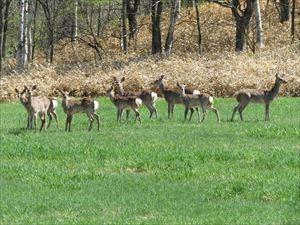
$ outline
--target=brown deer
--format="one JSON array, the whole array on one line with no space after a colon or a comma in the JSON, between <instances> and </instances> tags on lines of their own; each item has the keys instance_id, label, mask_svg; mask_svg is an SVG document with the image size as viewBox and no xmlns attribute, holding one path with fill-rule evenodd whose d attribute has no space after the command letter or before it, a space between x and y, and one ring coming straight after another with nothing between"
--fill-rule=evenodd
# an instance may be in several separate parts
<instances>
[{"instance_id":1,"label":"brown deer","mask_svg":"<svg viewBox=\"0 0 300 225\"><path fill-rule=\"evenodd\" d=\"M28 129L32 129L32 124L34 116L34 112L30 106L28 97L25 96L25 94L28 88L26 85L21 93L16 87L15 90L21 103L24 107L26 110L28 114L27 121L27 127ZM52 97L48 97L50 104L47 111L48 116L49 120L47 127L47 129L49 128L53 117L55 118L57 126L58 129L59 127L56 111L57 103L56 99ZM32 90L35 90L37 86L35 84L32 88ZM37 97L32 97L35 98Z\"/></svg>"},{"instance_id":2,"label":"brown deer","mask_svg":"<svg viewBox=\"0 0 300 225\"><path fill-rule=\"evenodd\" d=\"M111 86L106 92L108 96L109 96L111 101L115 106L117 109L117 121L121 121L122 114L124 110L128 109L128 108L133 110L135 113L135 121L138 119L141 125L141 119L140 114L138 110L141 106L142 104L142 100L139 98L135 96L116 96L113 89L113 86Z\"/></svg>"},{"instance_id":3,"label":"brown deer","mask_svg":"<svg viewBox=\"0 0 300 225\"><path fill-rule=\"evenodd\" d=\"M235 95L238 102L238 105L234 107L233 112L231 119L231 121L233 121L236 111L238 111L239 112L241 121L243 121L243 117L242 113L243 111L247 106L250 102L256 103L260 103L265 105L265 121L269 121L269 107L271 103L278 93L279 91L280 85L288 82L277 74L275 76L276 78L274 86L269 90L249 89L245 89L238 91Z\"/></svg>"},{"instance_id":4,"label":"brown deer","mask_svg":"<svg viewBox=\"0 0 300 225\"><path fill-rule=\"evenodd\" d=\"M182 102L181 94L178 92L174 90L168 90L165 88L164 79L164 75L163 75L160 77L152 83L152 85L158 86L161 94L165 99L168 105L168 117L169 119L171 115L173 118L173 114L176 103L177 104L183 103Z\"/></svg>"},{"instance_id":5,"label":"brown deer","mask_svg":"<svg viewBox=\"0 0 300 225\"><path fill-rule=\"evenodd\" d=\"M155 103L158 97L157 98L157 93L154 92L149 90L144 90L141 92L124 92L123 85L122 83L125 81L125 77L123 77L120 79L113 77L114 81L116 85L117 90L117 94L120 96L135 96L141 99L143 104L146 106L150 113L150 117L148 118L151 118L153 114L154 113L157 119L157 110L155 106ZM126 110L126 113L127 117L128 117L130 110Z\"/></svg>"},{"instance_id":6,"label":"brown deer","mask_svg":"<svg viewBox=\"0 0 300 225\"><path fill-rule=\"evenodd\" d=\"M65 113L67 114L65 131L71 131L71 126L73 115L77 113L86 113L89 119L90 123L88 131L92 130L92 125L95 119L96 119L97 123L97 129L98 131L100 126L99 123L99 115L97 114L97 110L99 107L99 102L95 100L87 98L75 99L69 97L69 93L58 89L58 90L62 95L63 96L62 103L62 107Z\"/></svg>"},{"instance_id":7,"label":"brown deer","mask_svg":"<svg viewBox=\"0 0 300 225\"><path fill-rule=\"evenodd\" d=\"M203 116L201 121L202 123L205 119L207 114L206 109L212 110L216 115L218 123L219 121L220 123L220 119L218 111L213 105L213 97L207 94L187 94L185 93L185 89L186 85L177 83L177 86L181 91L182 102L185 107L185 116L184 114L185 120L189 109L191 110L189 121L191 120L194 110L193 108L197 107L201 107L203 114ZM199 111L198 113L198 121L200 121Z\"/></svg>"}]
</instances>

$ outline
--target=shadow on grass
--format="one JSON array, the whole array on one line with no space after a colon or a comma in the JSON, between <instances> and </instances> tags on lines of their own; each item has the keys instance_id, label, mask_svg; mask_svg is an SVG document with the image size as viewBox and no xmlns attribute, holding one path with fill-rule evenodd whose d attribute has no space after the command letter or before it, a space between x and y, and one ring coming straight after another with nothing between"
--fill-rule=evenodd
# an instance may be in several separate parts
<instances>
[{"instance_id":1,"label":"shadow on grass","mask_svg":"<svg viewBox=\"0 0 300 225\"><path fill-rule=\"evenodd\" d=\"M8 130L8 134L12 135L16 135L16 136L29 132L30 130L26 128L22 127L23 128L12 128Z\"/></svg>"}]
</instances>

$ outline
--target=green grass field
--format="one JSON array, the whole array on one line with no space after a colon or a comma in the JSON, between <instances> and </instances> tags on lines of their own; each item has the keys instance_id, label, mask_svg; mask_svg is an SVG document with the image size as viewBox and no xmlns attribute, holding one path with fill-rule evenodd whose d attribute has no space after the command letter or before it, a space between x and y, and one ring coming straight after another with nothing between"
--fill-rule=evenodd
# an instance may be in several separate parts
<instances>
[{"instance_id":1,"label":"green grass field","mask_svg":"<svg viewBox=\"0 0 300 225\"><path fill-rule=\"evenodd\" d=\"M62 129L57 130L54 122L47 132L36 133L26 130L26 113L20 102L0 103L1 115L0 184L1 188L0 207L0 224L271 224L300 224L300 98L276 98L270 109L270 122L264 123L264 109L262 105L250 105L244 112L245 123L240 122L237 114L234 122L227 122L231 115L235 100L231 99L217 99L215 105L219 110L222 122L217 125L214 113L209 112L206 121L200 124L196 122L196 115L190 123L183 120L183 106L177 106L174 119L168 120L166 116L166 105L163 99L157 102L159 118L149 120L147 108L142 108L142 125L133 122L133 112L129 121L120 124L116 123L116 110L107 98L100 98L101 129L98 133L95 126L91 132L87 132L88 122L85 114L75 115L71 134L64 131L66 117L59 104L58 113Z\"/></svg>"}]
</instances>

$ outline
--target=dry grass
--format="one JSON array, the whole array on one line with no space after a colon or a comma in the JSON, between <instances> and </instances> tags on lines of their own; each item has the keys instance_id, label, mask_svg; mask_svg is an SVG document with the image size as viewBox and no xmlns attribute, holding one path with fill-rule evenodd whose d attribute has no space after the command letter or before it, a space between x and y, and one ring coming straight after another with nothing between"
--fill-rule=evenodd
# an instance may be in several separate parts
<instances>
[{"instance_id":1,"label":"dry grass","mask_svg":"<svg viewBox=\"0 0 300 225\"><path fill-rule=\"evenodd\" d=\"M121 54L118 45L118 39L111 37L112 31L108 31L106 36L101 40L106 50L106 57L100 62L94 60L95 56L94 52L83 44L77 44L76 52L66 40L57 45L54 65L44 65L42 55L38 58L37 62L23 71L14 70L14 60L7 60L1 79L1 88L0 101L16 99L16 95L14 91L15 87L21 88L25 84L38 84L40 94L57 95L55 89L60 88L71 91L74 96L94 96L103 95L110 84L113 76L127 76L126 89L137 90L144 88L151 88L150 83L160 75L166 75L169 87L174 87L176 82L185 82L202 91L218 96L226 97L231 96L238 90L242 88L270 88L275 79L274 75L278 72L283 73L290 82L281 88L280 94L286 96L300 96L300 41L295 41L292 45L289 33L290 24L279 24L275 9L273 6L263 11L264 19L264 32L267 46L254 54L249 51L242 53L236 53L232 50L234 45L234 24L230 11L213 4L201 5L203 44L204 55L199 56L197 53L195 13L190 9L183 12L176 28L173 56L169 59L155 56L149 56L151 40L149 18L141 18L140 22L142 26L139 33L138 44L135 52L131 50L127 56ZM168 23L168 15L164 15L162 22L163 37L165 37ZM297 17L297 28L296 39L299 39L300 19ZM252 37L251 29L248 37Z\"/></svg>"}]
</instances>

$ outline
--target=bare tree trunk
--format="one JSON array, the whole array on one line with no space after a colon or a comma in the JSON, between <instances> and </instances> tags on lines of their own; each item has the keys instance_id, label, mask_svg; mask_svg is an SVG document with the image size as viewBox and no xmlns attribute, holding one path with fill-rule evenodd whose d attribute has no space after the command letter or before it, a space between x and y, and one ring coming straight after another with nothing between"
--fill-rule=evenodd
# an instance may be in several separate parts
<instances>
[{"instance_id":1,"label":"bare tree trunk","mask_svg":"<svg viewBox=\"0 0 300 225\"><path fill-rule=\"evenodd\" d=\"M200 14L198 6L198 0L194 0L194 2L196 13L197 24L198 36L198 53L201 54L202 54L202 40L201 29L200 18Z\"/></svg>"},{"instance_id":2,"label":"bare tree trunk","mask_svg":"<svg viewBox=\"0 0 300 225\"><path fill-rule=\"evenodd\" d=\"M3 38L2 39L3 35L3 12L4 4L3 0L0 0L0 72L2 69L2 56L3 58L2 54L3 50L2 52L3 42L2 44Z\"/></svg>"},{"instance_id":3,"label":"bare tree trunk","mask_svg":"<svg viewBox=\"0 0 300 225\"><path fill-rule=\"evenodd\" d=\"M100 4L98 7L98 11L97 26L97 37L101 36L100 35L101 26L102 14L102 8Z\"/></svg>"},{"instance_id":4,"label":"bare tree trunk","mask_svg":"<svg viewBox=\"0 0 300 225\"><path fill-rule=\"evenodd\" d=\"M290 3L288 2L291 0L280 0L280 21L281 23L285 22L289 20L290 7Z\"/></svg>"},{"instance_id":5,"label":"bare tree trunk","mask_svg":"<svg viewBox=\"0 0 300 225\"><path fill-rule=\"evenodd\" d=\"M131 40L135 40L137 35L137 22L136 15L140 2L140 0L127 0L127 6L126 11L127 9L127 15L129 27L129 39Z\"/></svg>"},{"instance_id":6,"label":"bare tree trunk","mask_svg":"<svg viewBox=\"0 0 300 225\"><path fill-rule=\"evenodd\" d=\"M39 1L35 0L35 4L33 10L33 17L32 32L32 44L31 55L31 59L32 63L34 61L35 51L35 42L36 44L35 40L36 26L37 9L37 4L38 2Z\"/></svg>"},{"instance_id":7,"label":"bare tree trunk","mask_svg":"<svg viewBox=\"0 0 300 225\"><path fill-rule=\"evenodd\" d=\"M179 14L179 5L180 1L178 0L171 0L171 10L170 21L168 33L165 44L165 52L166 56L169 56L171 53L173 45L174 37L174 33L176 22L178 18Z\"/></svg>"},{"instance_id":8,"label":"bare tree trunk","mask_svg":"<svg viewBox=\"0 0 300 225\"><path fill-rule=\"evenodd\" d=\"M254 5L255 10L256 26L256 42L259 48L263 48L264 46L264 40L262 24L262 20L260 6L260 2L259 0L255 0Z\"/></svg>"},{"instance_id":9,"label":"bare tree trunk","mask_svg":"<svg viewBox=\"0 0 300 225\"><path fill-rule=\"evenodd\" d=\"M6 44L7 34L8 26L9 18L8 20L9 12L9 8L12 1L13 0L6 0L5 3L4 20L2 41L2 57L5 58L6 56Z\"/></svg>"},{"instance_id":10,"label":"bare tree trunk","mask_svg":"<svg viewBox=\"0 0 300 225\"><path fill-rule=\"evenodd\" d=\"M126 18L126 4L127 0L122 0L122 4L121 17L121 46L124 53L127 54L128 50L127 45L127 35Z\"/></svg>"},{"instance_id":11,"label":"bare tree trunk","mask_svg":"<svg viewBox=\"0 0 300 225\"><path fill-rule=\"evenodd\" d=\"M291 21L291 31L292 41L294 41L295 31L295 14L296 0L293 0L292 3L292 9L291 18L292 16Z\"/></svg>"},{"instance_id":12,"label":"bare tree trunk","mask_svg":"<svg viewBox=\"0 0 300 225\"><path fill-rule=\"evenodd\" d=\"M72 36L71 41L73 41L71 42L76 41L78 34L78 0L75 0L74 5L74 16L72 26Z\"/></svg>"},{"instance_id":13,"label":"bare tree trunk","mask_svg":"<svg viewBox=\"0 0 300 225\"><path fill-rule=\"evenodd\" d=\"M160 53L160 55L162 51L161 34L161 27L160 29L161 16L163 5L162 1L158 0L152 0L151 14L152 24L152 54L155 54Z\"/></svg>"},{"instance_id":14,"label":"bare tree trunk","mask_svg":"<svg viewBox=\"0 0 300 225\"><path fill-rule=\"evenodd\" d=\"M254 4L254 0L247 0L247 3L245 9L240 12L237 10L240 10L240 3L238 0L234 0L232 1L233 7L231 7L232 14L234 15L236 23L236 40L235 47L236 51L244 51L245 47L246 33L246 29L248 28L251 17L253 13Z\"/></svg>"},{"instance_id":15,"label":"bare tree trunk","mask_svg":"<svg viewBox=\"0 0 300 225\"><path fill-rule=\"evenodd\" d=\"M27 24L28 4L28 0L20 0L20 29L19 33L20 37L19 42L17 53L17 65L18 67L22 67L27 63L28 57L27 59L28 54L27 37Z\"/></svg>"}]
</instances>

